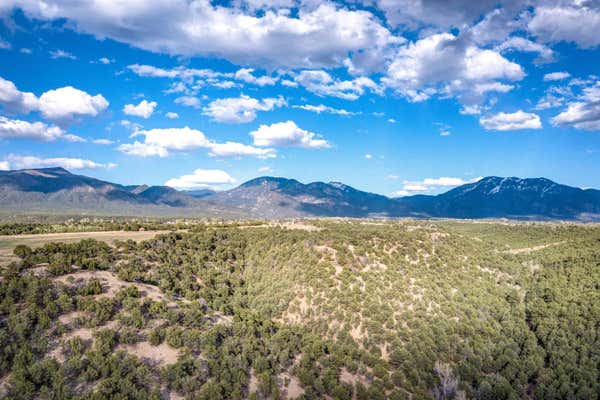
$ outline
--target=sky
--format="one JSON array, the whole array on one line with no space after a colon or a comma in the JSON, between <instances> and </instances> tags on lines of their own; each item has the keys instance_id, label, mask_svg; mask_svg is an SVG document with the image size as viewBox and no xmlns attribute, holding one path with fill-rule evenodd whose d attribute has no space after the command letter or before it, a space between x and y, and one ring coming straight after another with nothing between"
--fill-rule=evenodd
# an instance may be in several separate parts
<instances>
[{"instance_id":1,"label":"sky","mask_svg":"<svg viewBox=\"0 0 600 400\"><path fill-rule=\"evenodd\" d=\"M0 170L62 166L72 172L124 184L167 185L182 189L227 189L259 176L281 176L305 182L337 181L365 190L391 196L441 192L484 176L546 177L560 183L586 188L600 185L600 1L524 0L371 0L343 2L310 0L238 0L214 2L206 0L0 0Z\"/></svg>"}]
</instances>

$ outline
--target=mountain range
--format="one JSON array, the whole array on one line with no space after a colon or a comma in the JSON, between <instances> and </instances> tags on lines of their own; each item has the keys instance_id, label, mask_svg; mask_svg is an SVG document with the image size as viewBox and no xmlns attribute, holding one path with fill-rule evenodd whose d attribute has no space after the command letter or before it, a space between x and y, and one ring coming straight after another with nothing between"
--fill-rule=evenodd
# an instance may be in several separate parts
<instances>
[{"instance_id":1,"label":"mountain range","mask_svg":"<svg viewBox=\"0 0 600 400\"><path fill-rule=\"evenodd\" d=\"M486 177L476 182L463 185L438 195L419 195L397 198L361 191L339 182L316 182L305 184L293 179L273 177L261 177L246 182L232 189L218 192L207 189L191 191L181 191L165 186L132 185L126 186L72 173L62 168L45 168L8 171L0 171L0 213L39 213L160 216L204 216L274 218L309 217L370 217L503 218L549 220L553 219L570 220L600 221L600 190L582 189L559 184L544 178L523 179L514 177Z\"/></svg>"}]
</instances>

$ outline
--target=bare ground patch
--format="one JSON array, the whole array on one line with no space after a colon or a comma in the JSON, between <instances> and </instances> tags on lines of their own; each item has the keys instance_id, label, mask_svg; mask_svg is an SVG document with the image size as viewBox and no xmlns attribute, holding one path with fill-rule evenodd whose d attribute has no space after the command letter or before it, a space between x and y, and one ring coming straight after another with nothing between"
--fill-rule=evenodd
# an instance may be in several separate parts
<instances>
[{"instance_id":1,"label":"bare ground patch","mask_svg":"<svg viewBox=\"0 0 600 400\"><path fill-rule=\"evenodd\" d=\"M136 356L141 359L150 361L153 365L164 366L176 363L179 356L179 351L165 343L162 343L157 346L152 346L147 340L142 342L139 342L132 345L120 345L118 348Z\"/></svg>"}]
</instances>

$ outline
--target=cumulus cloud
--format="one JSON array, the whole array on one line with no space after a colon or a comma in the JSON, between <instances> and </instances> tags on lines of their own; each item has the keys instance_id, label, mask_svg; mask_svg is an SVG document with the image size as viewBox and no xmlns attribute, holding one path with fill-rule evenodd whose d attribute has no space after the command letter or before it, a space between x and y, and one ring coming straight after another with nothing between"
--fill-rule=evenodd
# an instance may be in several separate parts
<instances>
[{"instance_id":1,"label":"cumulus cloud","mask_svg":"<svg viewBox=\"0 0 600 400\"><path fill-rule=\"evenodd\" d=\"M19 91L14 83L5 79L0 76L0 103L5 111L12 113L27 113L38 108L38 98L32 93Z\"/></svg>"},{"instance_id":2,"label":"cumulus cloud","mask_svg":"<svg viewBox=\"0 0 600 400\"><path fill-rule=\"evenodd\" d=\"M551 119L551 121L554 126L572 126L578 129L589 130L595 131L600 130L600 102L587 103L583 102L573 102L568 105L567 109Z\"/></svg>"},{"instance_id":3,"label":"cumulus cloud","mask_svg":"<svg viewBox=\"0 0 600 400\"><path fill-rule=\"evenodd\" d=\"M179 117L179 115L177 113L173 112L168 112L164 115L168 118L171 119L178 119Z\"/></svg>"},{"instance_id":4,"label":"cumulus cloud","mask_svg":"<svg viewBox=\"0 0 600 400\"><path fill-rule=\"evenodd\" d=\"M563 80L570 77L570 74L567 72L560 71L562 72L557 72L549 73L545 74L543 78L544 81L558 81Z\"/></svg>"},{"instance_id":5,"label":"cumulus cloud","mask_svg":"<svg viewBox=\"0 0 600 400\"><path fill-rule=\"evenodd\" d=\"M150 102L146 100L142 100L138 105L130 104L126 104L123 109L123 112L127 115L140 117L146 119L150 117L153 113L156 106L157 106L157 102L153 101Z\"/></svg>"},{"instance_id":6,"label":"cumulus cloud","mask_svg":"<svg viewBox=\"0 0 600 400\"><path fill-rule=\"evenodd\" d=\"M586 1L576 1L568 5L561 4L553 6L541 6L536 8L534 15L528 25L529 31L539 39L545 42L558 42L563 41L575 43L583 48L590 48L600 45L600 13L600 8L592 5L588 7Z\"/></svg>"},{"instance_id":7,"label":"cumulus cloud","mask_svg":"<svg viewBox=\"0 0 600 400\"><path fill-rule=\"evenodd\" d=\"M256 130L250 133L254 140L254 145L262 147L271 146L313 148L327 148L331 145L324 139L320 139L318 134L300 128L292 121L288 121L266 125L262 125Z\"/></svg>"},{"instance_id":8,"label":"cumulus cloud","mask_svg":"<svg viewBox=\"0 0 600 400\"><path fill-rule=\"evenodd\" d=\"M531 41L522 37L512 37L496 47L496 50L500 52L516 51L537 53L538 55L535 62L539 64L553 62L555 58L554 51L548 47L542 44Z\"/></svg>"},{"instance_id":9,"label":"cumulus cloud","mask_svg":"<svg viewBox=\"0 0 600 400\"><path fill-rule=\"evenodd\" d=\"M392 196L397 197L407 196L422 193L426 193L443 189L445 190L462 185L479 181L483 177L478 177L467 180L461 178L451 177L440 177L438 178L426 178L420 181L415 181L405 180L401 189L392 193Z\"/></svg>"},{"instance_id":10,"label":"cumulus cloud","mask_svg":"<svg viewBox=\"0 0 600 400\"><path fill-rule=\"evenodd\" d=\"M42 94L39 99L39 110L44 117L52 121L59 123L67 123L83 116L95 116L108 107L108 101L100 94L93 96L81 90L69 86L49 91Z\"/></svg>"},{"instance_id":11,"label":"cumulus cloud","mask_svg":"<svg viewBox=\"0 0 600 400\"><path fill-rule=\"evenodd\" d=\"M30 122L21 120L11 119L0 116L0 139L28 139L40 141L53 141L59 139L61 139L73 142L80 142L85 140L80 137L66 133L60 126L48 125L42 122Z\"/></svg>"},{"instance_id":12,"label":"cumulus cloud","mask_svg":"<svg viewBox=\"0 0 600 400\"><path fill-rule=\"evenodd\" d=\"M232 177L226 172L222 170L208 169L197 169L191 174L184 175L180 177L171 179L164 183L165 185L179 189L187 189L208 188L235 183L236 179Z\"/></svg>"},{"instance_id":13,"label":"cumulus cloud","mask_svg":"<svg viewBox=\"0 0 600 400\"><path fill-rule=\"evenodd\" d=\"M240 157L244 156L255 157L262 159L275 158L276 154L275 150L271 148L260 148L235 142L228 141L224 143L212 143L209 148L210 148L209 155L216 157Z\"/></svg>"},{"instance_id":14,"label":"cumulus cloud","mask_svg":"<svg viewBox=\"0 0 600 400\"><path fill-rule=\"evenodd\" d=\"M583 93L573 101L569 102L566 109L551 119L551 123L555 126L571 126L578 129L600 131L600 81L596 81L595 83L583 88Z\"/></svg>"},{"instance_id":15,"label":"cumulus cloud","mask_svg":"<svg viewBox=\"0 0 600 400\"><path fill-rule=\"evenodd\" d=\"M54 158L41 158L33 156L9 155L3 162L6 170L11 169L47 168L52 167L60 167L71 170L82 169L115 168L117 165L113 163L100 163L85 159L75 158L66 158L62 157Z\"/></svg>"},{"instance_id":16,"label":"cumulus cloud","mask_svg":"<svg viewBox=\"0 0 600 400\"><path fill-rule=\"evenodd\" d=\"M267 98L260 100L242 94L239 98L228 98L218 99L213 101L203 108L203 114L211 117L213 120L226 123L245 123L253 121L257 116L257 111L269 111L282 106L286 105L285 99L281 97L275 98Z\"/></svg>"},{"instance_id":17,"label":"cumulus cloud","mask_svg":"<svg viewBox=\"0 0 600 400\"><path fill-rule=\"evenodd\" d=\"M389 22L394 25L403 25L409 28L414 29L424 26L437 27L437 28L446 29L453 27L461 27L464 25L469 25L483 15L493 10L501 3L510 10L521 2L517 0L506 0L502 1L492 0L481 0L477 1L469 0L376 0L377 7L384 11Z\"/></svg>"},{"instance_id":18,"label":"cumulus cloud","mask_svg":"<svg viewBox=\"0 0 600 400\"><path fill-rule=\"evenodd\" d=\"M475 92L471 89L477 85L488 85L502 80L517 81L523 79L525 74L521 66L508 60L496 51L476 47L468 40L449 33L442 33L429 36L407 45L400 49L394 60L390 65L386 75L382 80L387 86L392 88L412 101L423 101L435 94L450 95L459 95L463 101L470 103L480 101L481 93Z\"/></svg>"},{"instance_id":19,"label":"cumulus cloud","mask_svg":"<svg viewBox=\"0 0 600 400\"><path fill-rule=\"evenodd\" d=\"M379 86L371 79L367 77L358 77L351 80L342 80L332 77L328 72L321 70L303 70L295 77L295 81L309 91L321 96L329 96L336 97L348 100L356 100L368 90L377 93L381 92Z\"/></svg>"},{"instance_id":20,"label":"cumulus cloud","mask_svg":"<svg viewBox=\"0 0 600 400\"><path fill-rule=\"evenodd\" d=\"M191 151L201 149L205 149L209 151L209 155L216 157L233 157L250 156L260 158L271 158L276 156L275 150L270 148L259 148L234 142L219 143L207 138L203 132L189 127L182 128L166 128L146 130L139 130L134 133L133 137L144 137L143 141L136 140L132 143L121 144L118 148L121 152L131 155L143 157L149 157L153 156L166 157L173 151L178 152Z\"/></svg>"},{"instance_id":21,"label":"cumulus cloud","mask_svg":"<svg viewBox=\"0 0 600 400\"><path fill-rule=\"evenodd\" d=\"M272 85L276 84L278 78L265 75L259 77L253 76L254 69L250 68L243 68L238 70L235 74L235 79L240 80L244 82L257 85L262 87L263 86Z\"/></svg>"},{"instance_id":22,"label":"cumulus cloud","mask_svg":"<svg viewBox=\"0 0 600 400\"><path fill-rule=\"evenodd\" d=\"M9 0L4 2L3 9L9 12L13 8L22 8L27 16L42 20L67 19L78 31L104 38L109 38L150 51L189 56L208 55L224 58L238 65L254 64L295 68L306 67L329 67L338 65L354 53L382 53L385 48L400 39L393 36L372 13L362 10L350 10L334 3L312 4L300 6L297 13L292 14L283 10L266 10L260 13L249 12L237 7L226 7L207 1L182 1L160 0L149 2L137 2L134 7L129 3L97 2L83 2L76 7L59 0L47 0L43 2L20 0ZM296 44L292 52L286 44L291 42Z\"/></svg>"},{"instance_id":23,"label":"cumulus cloud","mask_svg":"<svg viewBox=\"0 0 600 400\"><path fill-rule=\"evenodd\" d=\"M175 103L178 104L188 107L199 109L201 104L200 100L196 97L190 96L182 96L175 99Z\"/></svg>"},{"instance_id":24,"label":"cumulus cloud","mask_svg":"<svg viewBox=\"0 0 600 400\"><path fill-rule=\"evenodd\" d=\"M322 104L316 105L304 104L306 105L296 105L292 107L304 110L314 112L318 114L325 113L340 115L346 115L344 116L355 115L360 114L360 112L353 112L343 109L339 109L328 106Z\"/></svg>"},{"instance_id":25,"label":"cumulus cloud","mask_svg":"<svg viewBox=\"0 0 600 400\"><path fill-rule=\"evenodd\" d=\"M506 113L502 112L495 114L481 117L479 121L482 126L487 130L496 130L503 131L529 129L538 129L542 128L542 124L540 118L537 114L524 112L521 109L513 113Z\"/></svg>"},{"instance_id":26,"label":"cumulus cloud","mask_svg":"<svg viewBox=\"0 0 600 400\"><path fill-rule=\"evenodd\" d=\"M28 113L32 111L38 111L46 118L60 124L71 122L82 116L95 116L108 107L108 101L100 94L93 96L81 90L69 86L48 91L44 93L38 98L33 93L23 92L17 89L13 82L4 79L0 77L0 103L6 111L13 113Z\"/></svg>"}]
</instances>

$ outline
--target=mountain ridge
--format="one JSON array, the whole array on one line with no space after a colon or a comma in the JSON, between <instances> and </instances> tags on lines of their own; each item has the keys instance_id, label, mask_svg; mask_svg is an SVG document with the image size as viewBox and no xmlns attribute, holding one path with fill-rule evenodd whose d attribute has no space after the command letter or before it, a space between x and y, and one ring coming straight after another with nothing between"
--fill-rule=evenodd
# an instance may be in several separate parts
<instances>
[{"instance_id":1,"label":"mountain ridge","mask_svg":"<svg viewBox=\"0 0 600 400\"><path fill-rule=\"evenodd\" d=\"M489 176L436 195L417 195L393 198L360 190L340 182L312 182L304 184L295 179L269 176L257 177L228 190L217 192L207 189L192 191L182 191L167 186L123 185L72 173L62 167L5 171L0 172L0 212L83 212L87 213L170 216L213 216L275 218L318 217L356 217L477 218L505 218L551 220L600 220L600 191L595 189L581 189L560 184L545 178L526 178Z\"/></svg>"}]
</instances>

